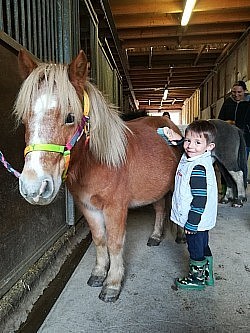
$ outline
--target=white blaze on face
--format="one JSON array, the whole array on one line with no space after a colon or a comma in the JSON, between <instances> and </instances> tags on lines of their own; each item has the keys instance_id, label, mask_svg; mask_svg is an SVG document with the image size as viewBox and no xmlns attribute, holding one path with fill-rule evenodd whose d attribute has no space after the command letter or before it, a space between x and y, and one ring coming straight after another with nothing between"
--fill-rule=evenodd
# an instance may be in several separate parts
<instances>
[{"instance_id":1,"label":"white blaze on face","mask_svg":"<svg viewBox=\"0 0 250 333\"><path fill-rule=\"evenodd\" d=\"M32 132L29 144L48 143L48 139L47 138L49 133L47 133L50 129L46 127L46 123L44 127L44 123L43 118L48 111L52 109L56 108L58 103L55 95L51 94L43 94L38 97L34 104L33 111L33 118L31 124ZM29 163L37 174L39 176L43 175L42 165L40 160L42 152L38 151L34 151L29 154ZM44 128L41 130L41 126Z\"/></svg>"}]
</instances>

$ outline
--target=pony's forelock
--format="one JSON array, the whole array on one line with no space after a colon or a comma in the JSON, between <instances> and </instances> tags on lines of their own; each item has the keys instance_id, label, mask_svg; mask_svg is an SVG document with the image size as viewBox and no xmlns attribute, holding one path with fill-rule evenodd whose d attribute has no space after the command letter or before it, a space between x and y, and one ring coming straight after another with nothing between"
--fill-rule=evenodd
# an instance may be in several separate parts
<instances>
[{"instance_id":1,"label":"pony's forelock","mask_svg":"<svg viewBox=\"0 0 250 333\"><path fill-rule=\"evenodd\" d=\"M43 93L50 95L54 93L58 96L59 107L63 118L65 118L69 112L74 112L76 121L80 122L82 115L82 106L75 90L68 77L68 65L41 63L35 68L23 83L16 100L13 111L17 119L18 123L26 118L28 114L31 110L42 88Z\"/></svg>"}]
</instances>

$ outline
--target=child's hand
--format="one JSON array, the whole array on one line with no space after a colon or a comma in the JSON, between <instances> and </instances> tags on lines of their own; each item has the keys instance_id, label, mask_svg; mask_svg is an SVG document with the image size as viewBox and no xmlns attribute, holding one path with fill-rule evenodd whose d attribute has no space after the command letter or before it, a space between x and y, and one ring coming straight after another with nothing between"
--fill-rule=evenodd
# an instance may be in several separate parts
<instances>
[{"instance_id":1,"label":"child's hand","mask_svg":"<svg viewBox=\"0 0 250 333\"><path fill-rule=\"evenodd\" d=\"M168 127L164 127L163 130L164 134L173 145L177 145L177 143L173 141L178 141L182 139L182 136L175 132L171 129Z\"/></svg>"},{"instance_id":2,"label":"child's hand","mask_svg":"<svg viewBox=\"0 0 250 333\"><path fill-rule=\"evenodd\" d=\"M185 234L196 234L198 232L192 232L186 229L184 229Z\"/></svg>"}]
</instances>

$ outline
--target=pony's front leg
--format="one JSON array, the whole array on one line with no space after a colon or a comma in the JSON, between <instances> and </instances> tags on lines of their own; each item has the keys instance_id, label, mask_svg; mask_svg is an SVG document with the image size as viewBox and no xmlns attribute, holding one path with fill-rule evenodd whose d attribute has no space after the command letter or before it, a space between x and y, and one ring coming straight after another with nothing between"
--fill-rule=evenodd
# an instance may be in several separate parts
<instances>
[{"instance_id":1,"label":"pony's front leg","mask_svg":"<svg viewBox=\"0 0 250 333\"><path fill-rule=\"evenodd\" d=\"M110 261L110 265L107 277L105 281L101 292L99 298L105 302L115 302L119 297L122 287L122 283L124 276L123 251L125 236L125 231L127 215L127 208L116 207L112 207L105 211L106 228L108 249Z\"/></svg>"},{"instance_id":2,"label":"pony's front leg","mask_svg":"<svg viewBox=\"0 0 250 333\"><path fill-rule=\"evenodd\" d=\"M96 251L96 261L90 277L87 284L93 287L98 287L102 286L104 281L106 278L109 267L109 257L108 252L105 226L103 214L101 211L94 211L84 210L85 219L86 218L90 228L92 236L93 241L95 245Z\"/></svg>"},{"instance_id":3,"label":"pony's front leg","mask_svg":"<svg viewBox=\"0 0 250 333\"><path fill-rule=\"evenodd\" d=\"M91 274L90 278L88 279L87 284L92 287L99 287L103 286L103 283L106 278L108 269L109 267L109 258L107 249L106 242L105 240L101 241L101 243L96 241L93 236L93 240L95 244L96 250L96 262Z\"/></svg>"},{"instance_id":4,"label":"pony's front leg","mask_svg":"<svg viewBox=\"0 0 250 333\"><path fill-rule=\"evenodd\" d=\"M147 244L149 246L158 246L160 243L162 239L163 233L164 223L166 216L166 199L164 196L163 198L153 204L153 205L155 212L155 221L154 228L153 232L149 238Z\"/></svg>"}]
</instances>

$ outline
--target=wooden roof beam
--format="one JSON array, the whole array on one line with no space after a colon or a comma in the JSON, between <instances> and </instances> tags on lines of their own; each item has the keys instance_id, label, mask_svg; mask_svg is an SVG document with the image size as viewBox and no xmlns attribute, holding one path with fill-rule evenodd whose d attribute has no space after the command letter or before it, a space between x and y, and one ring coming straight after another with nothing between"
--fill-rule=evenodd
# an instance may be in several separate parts
<instances>
[{"instance_id":1,"label":"wooden roof beam","mask_svg":"<svg viewBox=\"0 0 250 333\"><path fill-rule=\"evenodd\" d=\"M182 40L182 45L197 45L217 43L228 43L238 41L236 40L240 37L239 36L236 32L236 34L232 33L233 34L219 35L221 34L210 36L212 35L206 36L208 37L202 36L184 36ZM127 40L122 43L122 47L126 49L130 48L151 47L156 47L160 45L171 46L178 46L178 42L175 37L172 37L168 38L164 38L152 39L150 38L141 40L139 39Z\"/></svg>"},{"instance_id":2,"label":"wooden roof beam","mask_svg":"<svg viewBox=\"0 0 250 333\"><path fill-rule=\"evenodd\" d=\"M167 27L158 27L142 28L120 29L118 31L119 37L121 40L132 39L150 38L167 37L179 36L183 35L183 31L182 27L176 26L169 26ZM240 33L245 31L248 26L248 22L239 22L235 27L235 23L228 22L224 23L219 23L215 25L213 24L206 24L206 29L204 29L204 24L198 25L194 25L188 26L188 28L185 32L185 36L196 35L203 35L225 33L233 33L238 32Z\"/></svg>"},{"instance_id":3,"label":"wooden roof beam","mask_svg":"<svg viewBox=\"0 0 250 333\"><path fill-rule=\"evenodd\" d=\"M154 2L151 0L136 1L132 0L120 0L117 4L117 0L109 0L113 15L124 15L124 13L132 14L136 12L145 13L182 13L184 8L182 2L175 0L170 1L162 0L158 0ZM223 0L219 1L215 0L210 0L208 1L199 1L196 5L194 11L209 11L220 10L222 11L228 8L237 10L240 8L249 8L249 0L243 0L232 2L228 0Z\"/></svg>"},{"instance_id":4,"label":"wooden roof beam","mask_svg":"<svg viewBox=\"0 0 250 333\"><path fill-rule=\"evenodd\" d=\"M115 16L114 18L117 29L126 28L152 27L171 26L180 26L180 14L162 14L151 16L153 15L139 14L129 15ZM217 23L236 22L249 22L250 13L250 9L246 9L241 10L239 9L236 11L228 11L222 10L221 13L213 12L214 13L204 12L194 12L190 20L189 25L190 26L194 24L201 24L205 25L210 23L219 22Z\"/></svg>"}]
</instances>

